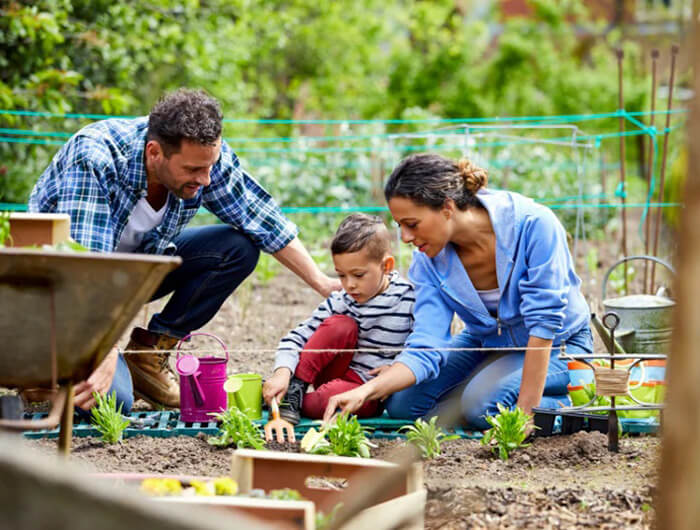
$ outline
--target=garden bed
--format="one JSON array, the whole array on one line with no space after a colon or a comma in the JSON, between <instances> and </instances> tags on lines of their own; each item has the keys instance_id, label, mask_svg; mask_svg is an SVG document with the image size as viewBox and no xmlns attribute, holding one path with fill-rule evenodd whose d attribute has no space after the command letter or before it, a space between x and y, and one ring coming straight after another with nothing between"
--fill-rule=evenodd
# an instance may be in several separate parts
<instances>
[{"instance_id":1,"label":"garden bed","mask_svg":"<svg viewBox=\"0 0 700 530\"><path fill-rule=\"evenodd\" d=\"M500 461L476 440L456 440L445 443L442 455L424 465L424 478L428 496L425 515L426 528L523 528L543 526L573 528L649 528L652 520L653 486L656 482L657 465L660 440L654 436L622 436L619 454L608 453L606 435L595 432L579 432L572 435L540 438L505 462ZM93 437L74 438L72 459L100 472L130 472L214 476L227 475L230 471L233 448L215 448L206 442L207 435L158 438L137 435L126 439L121 445L107 446ZM274 349L283 332L308 316L309 311L320 301L320 297L290 275L282 274L265 286L246 287L227 301L218 315L204 330L218 335L233 349ZM229 371L254 372L269 374L273 364L272 351L231 356ZM372 440L378 444L371 456L391 460L390 452L403 442L399 440ZM24 440L26 444L44 453L55 454L56 439ZM271 444L270 449L298 452L297 446ZM143 314L135 324L144 325ZM141 401L137 408L147 408Z\"/></svg>"}]
</instances>

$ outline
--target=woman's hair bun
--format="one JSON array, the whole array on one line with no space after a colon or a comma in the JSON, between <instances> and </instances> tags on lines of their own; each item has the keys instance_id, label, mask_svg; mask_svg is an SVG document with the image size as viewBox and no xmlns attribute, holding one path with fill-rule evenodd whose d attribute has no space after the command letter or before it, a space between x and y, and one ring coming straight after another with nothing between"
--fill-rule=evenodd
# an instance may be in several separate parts
<instances>
[{"instance_id":1,"label":"woman's hair bun","mask_svg":"<svg viewBox=\"0 0 700 530\"><path fill-rule=\"evenodd\" d=\"M459 172L463 179L465 188L470 194L475 194L480 189L487 186L488 176L487 170L476 165L468 159L462 157L457 164Z\"/></svg>"}]
</instances>

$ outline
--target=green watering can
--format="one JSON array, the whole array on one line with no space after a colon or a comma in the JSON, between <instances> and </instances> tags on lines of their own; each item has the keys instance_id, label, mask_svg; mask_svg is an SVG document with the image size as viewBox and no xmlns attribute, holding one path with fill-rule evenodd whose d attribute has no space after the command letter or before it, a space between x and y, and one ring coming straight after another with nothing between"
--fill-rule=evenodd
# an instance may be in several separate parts
<instances>
[{"instance_id":1,"label":"green watering can","mask_svg":"<svg viewBox=\"0 0 700 530\"><path fill-rule=\"evenodd\" d=\"M614 298L606 298L606 290L609 277L612 271L621 264L633 260L648 260L661 264L675 275L675 270L668 262L652 256L641 255L627 257L618 261L609 268L603 280L602 291L603 304L605 313L613 310L620 318L619 328L615 330L615 349L621 353L667 353L671 340L672 329L671 324L672 312L676 302L665 296L643 294L639 295L630 295ZM608 347L610 346L610 336L608 331L600 322L594 314L592 322Z\"/></svg>"}]
</instances>

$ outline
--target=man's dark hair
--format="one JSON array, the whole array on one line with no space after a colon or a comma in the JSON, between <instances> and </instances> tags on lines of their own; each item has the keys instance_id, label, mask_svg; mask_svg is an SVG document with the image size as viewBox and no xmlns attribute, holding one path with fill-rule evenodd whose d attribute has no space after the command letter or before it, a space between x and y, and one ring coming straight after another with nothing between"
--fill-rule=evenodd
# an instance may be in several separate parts
<instances>
[{"instance_id":1,"label":"man's dark hair","mask_svg":"<svg viewBox=\"0 0 700 530\"><path fill-rule=\"evenodd\" d=\"M350 215L341 222L331 243L331 254L339 254L357 252L366 247L368 251L370 259L380 262L391 249L391 239L387 228L383 220L377 216L359 213Z\"/></svg>"},{"instance_id":2,"label":"man's dark hair","mask_svg":"<svg viewBox=\"0 0 700 530\"><path fill-rule=\"evenodd\" d=\"M223 114L217 100L209 96L202 90L179 89L162 97L150 111L148 123L147 141L154 140L158 141L167 157L180 150L181 143L183 139L203 145L214 145L221 135Z\"/></svg>"}]
</instances>

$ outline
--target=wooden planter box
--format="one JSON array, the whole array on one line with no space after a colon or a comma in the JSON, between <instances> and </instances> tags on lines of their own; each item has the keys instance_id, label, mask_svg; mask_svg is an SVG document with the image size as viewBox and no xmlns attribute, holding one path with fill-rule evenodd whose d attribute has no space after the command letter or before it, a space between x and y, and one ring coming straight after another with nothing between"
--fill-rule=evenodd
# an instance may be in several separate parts
<instances>
[{"instance_id":1,"label":"wooden planter box","mask_svg":"<svg viewBox=\"0 0 700 530\"><path fill-rule=\"evenodd\" d=\"M10 238L6 243L7 246L16 247L20 247L45 244L52 245L66 241L70 238L70 216L66 214L24 213L10 213Z\"/></svg>"},{"instance_id":2,"label":"wooden planter box","mask_svg":"<svg viewBox=\"0 0 700 530\"><path fill-rule=\"evenodd\" d=\"M315 485L324 481L335 484L338 479L344 479L349 487L369 483L396 468L396 464L380 460L371 459L261 451L243 449L234 451L231 476L238 482L240 493L246 493L258 488L266 490L285 488L295 489L315 504L317 510L329 513L337 503L343 502L346 496L344 491L333 488L321 488ZM411 522L401 528L420 529L424 528L424 510L426 499L426 492L423 488L422 464L413 464L394 487L384 490L374 501L374 506L364 510L342 528L349 530L358 530L392 528L396 516L401 515Z\"/></svg>"},{"instance_id":3,"label":"wooden planter box","mask_svg":"<svg viewBox=\"0 0 700 530\"><path fill-rule=\"evenodd\" d=\"M212 507L220 511L225 510L235 514L243 514L279 529L315 530L315 515L318 510L328 513L339 502L343 502L344 491L336 488L319 488L313 484L323 484L323 479L345 479L349 486L355 481L363 482L380 476L397 465L381 460L249 450L234 451L231 476L238 482L239 493L248 494L253 489L263 489L267 492L273 489L291 488L299 491L306 501L291 501L235 496L203 497L153 497L156 502ZM373 506L362 511L344 526L342 530L380 530L393 528L398 515L411 522L400 527L413 530L423 528L426 492L423 488L422 469L418 463L409 469L394 488L382 492ZM121 473L106 473L93 476L117 482L136 485L146 478L154 477L163 478L168 477L186 481L193 480L211 480L207 477Z\"/></svg>"}]
</instances>

